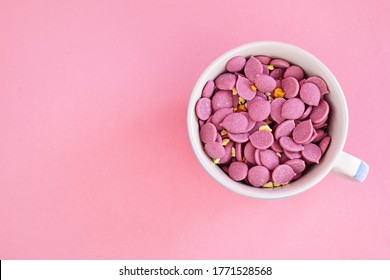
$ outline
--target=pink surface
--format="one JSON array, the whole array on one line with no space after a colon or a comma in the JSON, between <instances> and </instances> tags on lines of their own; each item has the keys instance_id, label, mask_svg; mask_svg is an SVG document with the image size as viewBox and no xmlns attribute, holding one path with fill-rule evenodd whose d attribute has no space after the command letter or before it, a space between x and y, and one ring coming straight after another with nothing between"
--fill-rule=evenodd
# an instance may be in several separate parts
<instances>
[{"instance_id":1,"label":"pink surface","mask_svg":"<svg viewBox=\"0 0 390 280\"><path fill-rule=\"evenodd\" d=\"M390 132L380 124L389 120L390 32L389 1L250 1L240 4L236 1L9 1L0 2L0 259L7 259L329 259L390 259L389 146ZM316 187L296 197L275 201L261 201L238 196L219 185L203 170L192 152L186 130L186 108L191 91L199 75L212 60L232 47L257 40L278 40L298 45L318 56L335 73L346 95L350 112L350 129L345 150L370 163L371 171L365 183L359 184L330 175Z\"/></svg>"}]
</instances>

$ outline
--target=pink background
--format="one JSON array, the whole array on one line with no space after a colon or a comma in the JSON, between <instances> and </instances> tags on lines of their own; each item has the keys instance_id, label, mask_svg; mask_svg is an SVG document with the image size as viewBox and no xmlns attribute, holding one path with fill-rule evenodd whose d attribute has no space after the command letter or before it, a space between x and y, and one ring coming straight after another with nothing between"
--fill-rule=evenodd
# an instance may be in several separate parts
<instances>
[{"instance_id":1,"label":"pink background","mask_svg":"<svg viewBox=\"0 0 390 280\"><path fill-rule=\"evenodd\" d=\"M0 1L0 259L314 259L390 259L390 250L389 121L390 23L389 1L241 1L120 1ZM362 185L330 175L317 186L301 195L277 201L262 201L239 196L218 185L202 168L192 152L186 130L186 113L189 96L198 77L210 62L227 50L241 44L259 40L277 40L299 45L317 56L335 73L346 95L350 112L350 131L345 150L367 161L371 169L368 179Z\"/></svg>"}]
</instances>

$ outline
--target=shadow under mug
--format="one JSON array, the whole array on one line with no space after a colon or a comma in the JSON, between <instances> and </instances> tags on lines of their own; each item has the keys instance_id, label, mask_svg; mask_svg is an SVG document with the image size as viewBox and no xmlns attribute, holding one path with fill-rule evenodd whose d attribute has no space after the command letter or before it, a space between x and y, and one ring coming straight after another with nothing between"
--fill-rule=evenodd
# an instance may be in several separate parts
<instances>
[{"instance_id":1,"label":"shadow under mug","mask_svg":"<svg viewBox=\"0 0 390 280\"><path fill-rule=\"evenodd\" d=\"M223 186L239 194L250 197L262 199L274 199L292 196L307 190L321 181L328 173L332 172L343 177L362 182L368 174L368 165L363 161L343 151L348 131L348 107L342 90L338 82L332 73L318 58L306 51L296 46L285 43L272 41L260 41L239 46L225 53L212 62L200 76L194 87L188 104L187 125L190 141L194 152L197 158L206 171ZM271 188L259 188L251 187L243 183L234 181L225 174L205 153L199 135L199 125L195 110L196 103L201 96L203 88L208 80L213 80L220 74L225 71L225 64L231 58L238 55L248 57L252 55L264 55L284 59L303 68L307 75L321 77L327 83L330 93L326 95L326 99L330 106L330 115L328 121L328 133L331 137L331 142L325 154L321 159L319 164L315 165L299 179L283 187Z\"/></svg>"}]
</instances>

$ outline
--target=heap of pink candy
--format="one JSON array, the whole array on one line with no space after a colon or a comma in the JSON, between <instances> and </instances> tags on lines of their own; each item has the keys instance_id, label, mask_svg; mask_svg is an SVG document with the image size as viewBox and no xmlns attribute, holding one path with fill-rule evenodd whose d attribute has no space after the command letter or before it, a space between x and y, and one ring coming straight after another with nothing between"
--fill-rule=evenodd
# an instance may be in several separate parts
<instances>
[{"instance_id":1,"label":"heap of pink candy","mask_svg":"<svg viewBox=\"0 0 390 280\"><path fill-rule=\"evenodd\" d=\"M219 165L233 180L243 182L254 187L276 187L283 186L299 178L312 164L318 164L329 146L331 138L327 132L327 123L329 112L329 106L325 97L329 92L325 81L319 77L313 76L307 76L301 67L291 64L286 60L259 55L247 58L240 56L233 57L226 64L226 72L222 73L214 80L209 80L205 85L202 92L202 96L197 102L195 110L199 120L200 130L200 138L203 144L205 152L215 164Z\"/></svg>"}]
</instances>

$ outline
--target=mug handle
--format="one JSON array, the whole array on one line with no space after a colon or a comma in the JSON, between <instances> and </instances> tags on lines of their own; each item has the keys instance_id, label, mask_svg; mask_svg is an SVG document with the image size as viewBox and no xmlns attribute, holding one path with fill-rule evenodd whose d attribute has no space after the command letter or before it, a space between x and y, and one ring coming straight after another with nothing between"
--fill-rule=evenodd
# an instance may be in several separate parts
<instances>
[{"instance_id":1,"label":"mug handle","mask_svg":"<svg viewBox=\"0 0 390 280\"><path fill-rule=\"evenodd\" d=\"M361 182L365 180L367 176L369 171L369 167L367 163L360 159L347 153L342 151L339 155L334 166L332 170L333 173L339 176Z\"/></svg>"}]
</instances>

